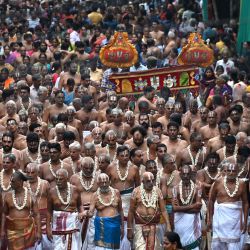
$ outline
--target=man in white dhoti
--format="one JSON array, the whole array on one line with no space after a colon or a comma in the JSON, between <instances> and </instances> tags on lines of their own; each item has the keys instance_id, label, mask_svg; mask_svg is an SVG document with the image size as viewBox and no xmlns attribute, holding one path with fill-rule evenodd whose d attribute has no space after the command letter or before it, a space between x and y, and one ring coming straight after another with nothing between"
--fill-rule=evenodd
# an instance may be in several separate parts
<instances>
[{"instance_id":1,"label":"man in white dhoti","mask_svg":"<svg viewBox=\"0 0 250 250\"><path fill-rule=\"evenodd\" d=\"M172 203L174 215L174 231L179 234L182 244L184 249L196 249L198 250L201 243L202 235L201 226L200 211L202 206L201 199L201 189L191 180L192 172L190 166L184 165L181 169L180 175L181 179L178 185L173 188L173 194Z\"/></svg>"},{"instance_id":2,"label":"man in white dhoti","mask_svg":"<svg viewBox=\"0 0 250 250\"><path fill-rule=\"evenodd\" d=\"M212 250L237 250L242 249L240 239L241 241L241 237L245 232L247 227L248 207L248 203L247 196L246 187L244 182L238 178L239 173L238 166L230 163L224 167L225 175L214 182L210 192L209 203L209 207L208 226L211 227L212 225Z\"/></svg>"},{"instance_id":3,"label":"man in white dhoti","mask_svg":"<svg viewBox=\"0 0 250 250\"><path fill-rule=\"evenodd\" d=\"M80 224L79 219L83 219L83 209L81 205L81 201L80 194L77 189L68 182L68 172L64 169L59 169L56 173L56 186L50 190L48 200L48 207L47 230L48 239L53 240L53 250L60 250L64 249L71 250L81 249Z\"/></svg>"}]
</instances>

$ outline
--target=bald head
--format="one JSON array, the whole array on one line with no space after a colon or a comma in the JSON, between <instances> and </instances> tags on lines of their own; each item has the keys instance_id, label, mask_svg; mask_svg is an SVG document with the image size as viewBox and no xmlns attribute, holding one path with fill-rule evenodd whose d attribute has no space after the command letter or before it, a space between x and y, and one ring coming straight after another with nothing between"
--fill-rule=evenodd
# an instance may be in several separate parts
<instances>
[{"instance_id":1,"label":"bald head","mask_svg":"<svg viewBox=\"0 0 250 250\"><path fill-rule=\"evenodd\" d=\"M103 173L99 174L97 179L98 183L103 182L108 182L109 180L109 176L107 174Z\"/></svg>"},{"instance_id":2,"label":"bald head","mask_svg":"<svg viewBox=\"0 0 250 250\"><path fill-rule=\"evenodd\" d=\"M29 171L35 171L37 173L39 169L38 165L35 163L30 163L26 166L26 170Z\"/></svg>"},{"instance_id":3,"label":"bald head","mask_svg":"<svg viewBox=\"0 0 250 250\"><path fill-rule=\"evenodd\" d=\"M60 169L56 171L56 175L61 175L65 177L66 178L68 178L68 171L65 169L61 169L63 168Z\"/></svg>"},{"instance_id":4,"label":"bald head","mask_svg":"<svg viewBox=\"0 0 250 250\"><path fill-rule=\"evenodd\" d=\"M154 180L154 175L150 172L145 172L142 177L142 180L145 181L150 180Z\"/></svg>"}]
</instances>

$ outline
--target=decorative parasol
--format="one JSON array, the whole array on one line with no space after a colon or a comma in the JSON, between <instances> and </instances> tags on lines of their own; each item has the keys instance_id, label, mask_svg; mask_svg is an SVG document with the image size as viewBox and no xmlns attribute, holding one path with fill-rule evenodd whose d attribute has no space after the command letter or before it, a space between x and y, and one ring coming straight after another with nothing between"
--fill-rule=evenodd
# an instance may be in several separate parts
<instances>
[{"instance_id":1,"label":"decorative parasol","mask_svg":"<svg viewBox=\"0 0 250 250\"><path fill-rule=\"evenodd\" d=\"M101 61L105 66L112 68L127 68L132 66L137 62L138 58L138 54L136 48L129 41L127 32L115 32L114 37L110 43L102 48L99 53Z\"/></svg>"},{"instance_id":2,"label":"decorative parasol","mask_svg":"<svg viewBox=\"0 0 250 250\"><path fill-rule=\"evenodd\" d=\"M214 59L214 55L213 50L206 45L201 37L202 36L198 33L191 33L188 39L188 44L184 46L182 50L177 59L179 65L193 65L201 67L207 67L213 64Z\"/></svg>"}]
</instances>

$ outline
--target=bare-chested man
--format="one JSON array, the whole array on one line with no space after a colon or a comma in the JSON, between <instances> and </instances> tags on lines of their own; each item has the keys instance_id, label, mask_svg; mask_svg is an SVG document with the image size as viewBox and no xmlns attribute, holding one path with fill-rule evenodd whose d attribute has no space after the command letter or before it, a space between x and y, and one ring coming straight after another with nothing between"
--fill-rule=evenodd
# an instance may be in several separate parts
<instances>
[{"instance_id":1,"label":"bare-chested man","mask_svg":"<svg viewBox=\"0 0 250 250\"><path fill-rule=\"evenodd\" d=\"M225 145L225 139L227 135L228 135L230 131L230 127L229 123L225 121L226 122L221 122L218 127L219 131L219 135L208 140L207 147L207 151L210 152L215 152L221 148Z\"/></svg>"},{"instance_id":2,"label":"bare-chested man","mask_svg":"<svg viewBox=\"0 0 250 250\"><path fill-rule=\"evenodd\" d=\"M158 135L161 142L162 142L162 141L167 139L167 136L163 134L163 127L161 123L159 122L154 122L154 124L153 122L151 126L152 130L152 134L154 135Z\"/></svg>"},{"instance_id":3,"label":"bare-chested man","mask_svg":"<svg viewBox=\"0 0 250 250\"><path fill-rule=\"evenodd\" d=\"M11 178L14 172L15 172L16 164L16 157L14 154L10 153L11 154L7 154L3 155L2 160L2 166L3 168L0 173L0 185L2 194L2 198L4 198L5 193L11 190Z\"/></svg>"},{"instance_id":4,"label":"bare-chested man","mask_svg":"<svg viewBox=\"0 0 250 250\"><path fill-rule=\"evenodd\" d=\"M155 90L154 87L150 86L146 86L145 88L144 86L143 92L143 96L142 96L137 100L135 108L135 113L138 113L139 111L139 110L138 106L141 101L146 101L149 105L150 110L157 110L156 106L152 102L155 94Z\"/></svg>"},{"instance_id":5,"label":"bare-chested man","mask_svg":"<svg viewBox=\"0 0 250 250\"><path fill-rule=\"evenodd\" d=\"M49 183L45 180L42 180L39 176L38 178L38 173L39 169L37 164L35 163L29 163L26 168L26 173L29 178L29 179L26 183L26 185L28 189L31 193L33 197L37 202L38 208L40 215L41 222L42 238L41 245L40 243L37 247L38 250L50 250L52 247L51 243L47 238L46 231L47 209L47 199L50 187Z\"/></svg>"},{"instance_id":6,"label":"bare-chested man","mask_svg":"<svg viewBox=\"0 0 250 250\"><path fill-rule=\"evenodd\" d=\"M113 117L113 122L109 124L107 124L106 129L106 131L111 130L112 130L116 133L117 137L117 141L119 144L123 144L128 138L128 134L131 128L130 127L127 123L123 122L123 113L121 109L115 108L116 109L112 109L111 113Z\"/></svg>"},{"instance_id":7,"label":"bare-chested man","mask_svg":"<svg viewBox=\"0 0 250 250\"><path fill-rule=\"evenodd\" d=\"M207 120L208 116L208 112L209 112L208 108L207 108L203 106L199 108L199 117L201 117L197 120L193 122L192 121L191 128L191 133L194 132L200 132L200 129L208 124Z\"/></svg>"},{"instance_id":8,"label":"bare-chested man","mask_svg":"<svg viewBox=\"0 0 250 250\"><path fill-rule=\"evenodd\" d=\"M203 146L202 142L202 138L200 134L195 132L191 134L190 139L190 145L185 148L177 153L176 159L176 163L179 170L183 165L188 165L192 166L192 171L197 172L198 170L203 168L205 159L206 157L206 150Z\"/></svg>"},{"instance_id":9,"label":"bare-chested man","mask_svg":"<svg viewBox=\"0 0 250 250\"><path fill-rule=\"evenodd\" d=\"M157 122L160 122L162 124L163 128L163 132L166 136L167 134L167 126L170 120L170 116L174 111L174 103L169 101L169 102L166 103L165 108L165 115L162 116L157 119Z\"/></svg>"},{"instance_id":10,"label":"bare-chested man","mask_svg":"<svg viewBox=\"0 0 250 250\"><path fill-rule=\"evenodd\" d=\"M116 160L117 156L116 158L117 147L120 145L117 142L117 136L115 132L116 131L110 130L106 132L105 137L105 143L106 145L105 150L102 150L102 153L105 153L109 155L111 162L117 161Z\"/></svg>"},{"instance_id":11,"label":"bare-chested man","mask_svg":"<svg viewBox=\"0 0 250 250\"><path fill-rule=\"evenodd\" d=\"M208 140L215 137L219 135L219 131L217 123L217 113L213 111L210 111L208 114L208 119L207 117L208 123L209 124L200 128L200 132L204 141L206 147Z\"/></svg>"},{"instance_id":12,"label":"bare-chested man","mask_svg":"<svg viewBox=\"0 0 250 250\"><path fill-rule=\"evenodd\" d=\"M220 159L220 161L222 161L227 158L229 157L237 154L238 148L236 144L236 139L234 135L228 135L227 137L226 135L224 142L225 140L225 146L224 146L216 151L217 154L218 152Z\"/></svg>"},{"instance_id":13,"label":"bare-chested man","mask_svg":"<svg viewBox=\"0 0 250 250\"><path fill-rule=\"evenodd\" d=\"M64 104L64 97L65 99L64 92L60 90L55 92L55 104L50 105L47 109L45 109L43 116L43 121L48 124L51 123L52 123L51 118L56 115L56 116L60 114L61 113L66 113L67 111L67 105Z\"/></svg>"},{"instance_id":14,"label":"bare-chested man","mask_svg":"<svg viewBox=\"0 0 250 250\"><path fill-rule=\"evenodd\" d=\"M169 217L172 230L174 227L174 219L172 207L172 198L173 194L172 190L174 186L175 186L180 182L180 178L179 171L177 171L174 157L169 154L165 154L162 159L163 169L161 170L157 170L161 173L159 174L160 178L160 188L162 192L163 196L163 198L165 201L165 207Z\"/></svg>"},{"instance_id":15,"label":"bare-chested man","mask_svg":"<svg viewBox=\"0 0 250 250\"><path fill-rule=\"evenodd\" d=\"M7 131L10 131L14 136L14 140L13 147L18 150L22 150L26 148L27 146L26 140L26 136L22 135L18 133L18 125L16 120L11 118L7 120Z\"/></svg>"},{"instance_id":16,"label":"bare-chested man","mask_svg":"<svg viewBox=\"0 0 250 250\"><path fill-rule=\"evenodd\" d=\"M157 156L155 160L156 164L157 164L157 168L158 170L162 169L162 161L164 156L167 152L167 146L165 144L161 143L159 143L156 147L156 152Z\"/></svg>"},{"instance_id":17,"label":"bare-chested man","mask_svg":"<svg viewBox=\"0 0 250 250\"><path fill-rule=\"evenodd\" d=\"M242 121L248 124L250 124L250 94L249 92L245 92L247 93L244 93L242 97L243 105L243 110Z\"/></svg>"},{"instance_id":18,"label":"bare-chested man","mask_svg":"<svg viewBox=\"0 0 250 250\"><path fill-rule=\"evenodd\" d=\"M86 95L82 97L82 109L78 110L76 114L76 118L80 120L82 124L83 130L83 131L87 131L90 130L89 127L89 123L92 121L98 121L98 123L100 119L99 116L99 112L97 112L94 108L94 101L93 97L89 95Z\"/></svg>"},{"instance_id":19,"label":"bare-chested man","mask_svg":"<svg viewBox=\"0 0 250 250\"><path fill-rule=\"evenodd\" d=\"M39 150L39 140L40 142L39 136L35 133L29 133L26 138L27 144L27 148L26 148L21 151L22 159L21 165L21 169L25 171L26 167L28 163L33 163L39 164L41 158Z\"/></svg>"},{"instance_id":20,"label":"bare-chested man","mask_svg":"<svg viewBox=\"0 0 250 250\"><path fill-rule=\"evenodd\" d=\"M156 152L157 146L160 142L159 136L155 135L152 135L147 138L147 150L145 155L144 153L144 163L148 160L154 160L158 157L157 156Z\"/></svg>"},{"instance_id":21,"label":"bare-chested man","mask_svg":"<svg viewBox=\"0 0 250 250\"><path fill-rule=\"evenodd\" d=\"M229 111L229 118L227 119L229 122L230 128L230 132L232 135L236 135L239 132L245 132L249 134L249 127L250 123L244 122L243 123L242 117L243 111L243 107L240 105L234 105Z\"/></svg>"},{"instance_id":22,"label":"bare-chested man","mask_svg":"<svg viewBox=\"0 0 250 250\"><path fill-rule=\"evenodd\" d=\"M75 141L69 145L69 150L70 156L64 159L63 162L69 165L72 169L73 174L75 174L79 172L81 168L81 159L82 161L81 150L82 150L81 146L79 142Z\"/></svg>"},{"instance_id":23,"label":"bare-chested man","mask_svg":"<svg viewBox=\"0 0 250 250\"><path fill-rule=\"evenodd\" d=\"M165 106L166 103L164 98L158 98L156 102L156 109L157 107L156 115L155 113L152 117L152 123L156 122L158 119L159 118L163 116L165 116L165 111L166 113Z\"/></svg>"},{"instance_id":24,"label":"bare-chested man","mask_svg":"<svg viewBox=\"0 0 250 250\"><path fill-rule=\"evenodd\" d=\"M200 116L199 118L198 108L198 104L196 99L192 99L189 104L189 111L186 112L183 117L183 126L185 126L190 132L192 124L192 123L198 120L199 120Z\"/></svg>"},{"instance_id":25,"label":"bare-chested man","mask_svg":"<svg viewBox=\"0 0 250 250\"><path fill-rule=\"evenodd\" d=\"M159 22L155 20L155 21L152 22L152 31L150 32L149 33L154 40L156 41L156 45L160 45L163 44L164 32L159 29Z\"/></svg>"},{"instance_id":26,"label":"bare-chested man","mask_svg":"<svg viewBox=\"0 0 250 250\"><path fill-rule=\"evenodd\" d=\"M2 141L2 148L0 150L0 169L2 169L2 164L4 155L9 154L11 153L15 155L16 159L16 164L15 169L18 169L20 166L20 162L22 158L21 156L21 152L13 147L14 139L13 134L10 132L6 132L3 134Z\"/></svg>"},{"instance_id":27,"label":"bare-chested man","mask_svg":"<svg viewBox=\"0 0 250 250\"><path fill-rule=\"evenodd\" d=\"M75 186L71 185L68 181L68 174L67 170L63 169L56 170L56 186L49 191L48 200L47 234L48 239L52 241L53 240L54 249L57 250L66 249L70 250L81 249L80 228L80 221L83 217L83 208L81 205L81 198L80 194Z\"/></svg>"},{"instance_id":28,"label":"bare-chested man","mask_svg":"<svg viewBox=\"0 0 250 250\"><path fill-rule=\"evenodd\" d=\"M35 249L37 243L40 243L42 235L41 234L40 215L38 210L37 203L33 198L31 194L27 188L23 187L23 182L27 181L27 177L20 171L16 171L12 176L11 181L11 185L12 191L5 194L3 202L2 218L1 231L1 242L4 238L6 234L6 238L7 236L8 249Z\"/></svg>"},{"instance_id":29,"label":"bare-chested man","mask_svg":"<svg viewBox=\"0 0 250 250\"><path fill-rule=\"evenodd\" d=\"M162 215L165 224L168 231L172 230L171 229L167 212L166 213L163 196L159 188L154 185L154 175L149 172L144 172L143 177L142 184L133 191L130 203L130 207L128 217L128 225L127 232L128 238L133 246L133 242L136 250L143 249L150 249L155 250L160 249L160 240L156 233L156 228L160 221L160 216Z\"/></svg>"},{"instance_id":30,"label":"bare-chested man","mask_svg":"<svg viewBox=\"0 0 250 250\"><path fill-rule=\"evenodd\" d=\"M127 218L129 209L129 206L131 194L134 188L138 186L140 183L140 179L139 172L138 168L129 161L129 149L125 146L119 146L117 149L117 161L110 164L110 165L107 170L107 174L109 175L111 183L111 186L120 191L122 202L123 210L125 218ZM130 244L127 240L126 234L126 231L120 248L125 250L130 249ZM126 229L126 222L125 224L125 231Z\"/></svg>"},{"instance_id":31,"label":"bare-chested man","mask_svg":"<svg viewBox=\"0 0 250 250\"><path fill-rule=\"evenodd\" d=\"M123 237L124 233L124 219L122 205L121 197L119 191L110 186L110 182L109 177L105 173L101 173L98 177L98 188L92 197L89 211L85 212L87 217L91 217L95 214L95 210L98 210L94 220L95 228L95 237L94 239L96 247L95 249L104 250L108 248L115 249L120 249L120 241ZM127 250L130 248L126 248ZM112 235L112 237L109 236Z\"/></svg>"},{"instance_id":32,"label":"bare-chested man","mask_svg":"<svg viewBox=\"0 0 250 250\"><path fill-rule=\"evenodd\" d=\"M147 136L147 132L146 131L143 127L139 126L135 126L137 127L132 128L130 132L132 136L132 138L126 141L125 141L124 145L127 145L130 149L137 148L141 149L144 153L145 154L147 149L147 145L145 137Z\"/></svg>"},{"instance_id":33,"label":"bare-chested man","mask_svg":"<svg viewBox=\"0 0 250 250\"><path fill-rule=\"evenodd\" d=\"M94 167L94 162L92 158L88 157L84 157L81 161L81 171L78 173L73 175L70 180L70 183L75 186L80 193L81 195L81 203L83 207L83 209L88 211L92 199L93 193L97 190L97 186L96 173ZM82 228L82 239L83 245L82 249L87 250L95 250L94 237L95 228L94 227L94 219L90 219L86 218L83 223Z\"/></svg>"},{"instance_id":34,"label":"bare-chested man","mask_svg":"<svg viewBox=\"0 0 250 250\"><path fill-rule=\"evenodd\" d=\"M182 140L178 138L179 130L179 126L177 123L173 122L169 122L167 126L167 129L169 137L161 143L164 143L167 147L167 152L175 157L176 157L177 153L188 146L188 143L184 140Z\"/></svg>"},{"instance_id":35,"label":"bare-chested man","mask_svg":"<svg viewBox=\"0 0 250 250\"><path fill-rule=\"evenodd\" d=\"M0 123L1 125L6 126L8 118L9 119L13 119L17 121L18 122L20 121L19 117L17 113L17 108L16 103L12 100L8 100L10 101L6 102L6 113L7 113L2 119L1 117Z\"/></svg>"},{"instance_id":36,"label":"bare-chested man","mask_svg":"<svg viewBox=\"0 0 250 250\"><path fill-rule=\"evenodd\" d=\"M69 70L69 72L65 72L65 73L61 75L59 85L59 89L61 89L65 88L66 84L68 79L70 78L74 79L76 85L79 84L80 84L81 80L81 76L78 72L77 74L77 67L78 67L76 63L75 62L71 62Z\"/></svg>"},{"instance_id":37,"label":"bare-chested man","mask_svg":"<svg viewBox=\"0 0 250 250\"><path fill-rule=\"evenodd\" d=\"M43 163L40 167L40 169L39 174L42 179L47 180L50 184L51 187L54 187L56 183L55 184L56 178L56 174L57 170L62 169L63 169L67 170L69 178L73 175L72 167L68 164L67 163L63 163L60 159L61 151L61 147L59 143L50 143L49 146L49 150L50 160L47 162Z\"/></svg>"},{"instance_id":38,"label":"bare-chested man","mask_svg":"<svg viewBox=\"0 0 250 250\"><path fill-rule=\"evenodd\" d=\"M208 225L210 228L212 224L212 232L213 236L212 241L212 249L218 250L223 249L242 249L241 244L241 236L246 232L247 228L248 208L247 192L245 183L237 177L238 173L238 166L233 164L229 163L224 170L225 176L216 180L211 188L209 199L209 210Z\"/></svg>"},{"instance_id":39,"label":"bare-chested man","mask_svg":"<svg viewBox=\"0 0 250 250\"><path fill-rule=\"evenodd\" d=\"M202 205L201 200L201 196L202 192L200 188L191 180L192 176L192 171L190 166L184 165L181 169L180 175L181 179L178 185L173 188L173 196L172 201L174 216L174 220L175 232L179 234L183 248L199 249L201 241L201 229L200 210Z\"/></svg>"}]
</instances>

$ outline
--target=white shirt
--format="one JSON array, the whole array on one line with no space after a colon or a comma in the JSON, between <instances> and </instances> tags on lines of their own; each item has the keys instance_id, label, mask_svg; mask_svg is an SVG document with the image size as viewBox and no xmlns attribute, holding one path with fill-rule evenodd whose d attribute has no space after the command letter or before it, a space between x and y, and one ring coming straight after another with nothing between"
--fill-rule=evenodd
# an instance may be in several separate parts
<instances>
[{"instance_id":1,"label":"white shirt","mask_svg":"<svg viewBox=\"0 0 250 250\"><path fill-rule=\"evenodd\" d=\"M38 96L38 92L37 94L38 90L37 88L36 90L33 84L30 88L30 97L33 102L39 101Z\"/></svg>"},{"instance_id":2,"label":"white shirt","mask_svg":"<svg viewBox=\"0 0 250 250\"><path fill-rule=\"evenodd\" d=\"M230 60L228 60L225 64L223 59L222 58L221 60L217 61L215 69L216 72L216 70L219 65L222 66L223 66L224 70L224 74L228 74L230 70L234 67L234 62Z\"/></svg>"},{"instance_id":3,"label":"white shirt","mask_svg":"<svg viewBox=\"0 0 250 250\"><path fill-rule=\"evenodd\" d=\"M145 66L141 64L140 64L138 68L137 68L134 66L130 67L130 72L134 72L139 71L147 70L149 69Z\"/></svg>"},{"instance_id":4,"label":"white shirt","mask_svg":"<svg viewBox=\"0 0 250 250\"><path fill-rule=\"evenodd\" d=\"M73 46L75 43L75 42L80 41L80 37L78 33L76 31L72 31L70 34L70 42Z\"/></svg>"}]
</instances>

